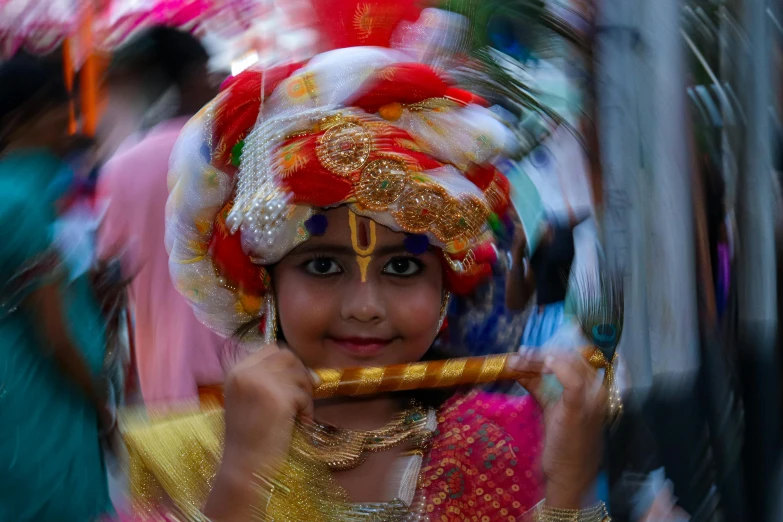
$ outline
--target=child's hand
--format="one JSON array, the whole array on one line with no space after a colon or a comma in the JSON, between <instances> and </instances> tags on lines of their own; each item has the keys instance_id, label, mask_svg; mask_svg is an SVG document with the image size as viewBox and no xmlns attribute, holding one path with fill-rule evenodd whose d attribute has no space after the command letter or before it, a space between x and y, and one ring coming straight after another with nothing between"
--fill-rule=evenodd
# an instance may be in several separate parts
<instances>
[{"instance_id":1,"label":"child's hand","mask_svg":"<svg viewBox=\"0 0 783 522\"><path fill-rule=\"evenodd\" d=\"M276 345L269 345L238 364L229 375L225 388L226 420L226 453L239 452L239 462L248 463L253 460L270 466L279 462L287 454L295 417L301 415L311 418L313 405L312 396L313 383L311 375L294 353ZM255 472L262 471L256 466Z\"/></svg>"},{"instance_id":2,"label":"child's hand","mask_svg":"<svg viewBox=\"0 0 783 522\"><path fill-rule=\"evenodd\" d=\"M532 393L544 410L545 424L545 446L542 465L547 480L546 491L546 501L552 507L566 509L579 509L583 500L595 482L601 461L603 428L607 413L607 392L600 377L581 353L568 353L546 357L545 373L553 374L562 387L562 393L552 381L551 376L523 377L519 383ZM523 369L528 365L523 357L514 363Z\"/></svg>"},{"instance_id":3,"label":"child's hand","mask_svg":"<svg viewBox=\"0 0 783 522\"><path fill-rule=\"evenodd\" d=\"M254 475L272 476L285 459L289 449L295 418L299 415L310 417L313 409L312 392L313 384L311 375L294 353L276 345L270 345L246 358L229 373L225 387L225 413L226 429L225 446L222 465L207 506L209 516L222 520L244 520L244 514L236 511L252 504L257 493L252 486L258 482Z\"/></svg>"}]
</instances>

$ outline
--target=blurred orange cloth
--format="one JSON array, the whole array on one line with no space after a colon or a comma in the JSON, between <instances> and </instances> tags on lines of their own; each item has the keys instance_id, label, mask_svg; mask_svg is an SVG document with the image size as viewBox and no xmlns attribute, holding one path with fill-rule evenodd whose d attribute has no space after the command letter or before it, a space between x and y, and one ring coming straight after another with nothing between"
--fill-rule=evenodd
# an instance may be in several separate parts
<instances>
[{"instance_id":1,"label":"blurred orange cloth","mask_svg":"<svg viewBox=\"0 0 783 522\"><path fill-rule=\"evenodd\" d=\"M199 400L201 404L212 404L217 403L222 405L224 402L224 394L223 387L218 385L213 385L209 386L202 386L198 388Z\"/></svg>"}]
</instances>

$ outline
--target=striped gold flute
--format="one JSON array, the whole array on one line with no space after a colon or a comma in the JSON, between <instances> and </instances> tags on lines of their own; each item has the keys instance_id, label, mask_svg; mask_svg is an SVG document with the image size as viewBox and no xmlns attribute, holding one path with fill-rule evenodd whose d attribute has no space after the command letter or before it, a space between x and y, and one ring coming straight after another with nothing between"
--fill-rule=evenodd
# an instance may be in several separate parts
<instances>
[{"instance_id":1,"label":"striped gold flute","mask_svg":"<svg viewBox=\"0 0 783 522\"><path fill-rule=\"evenodd\" d=\"M515 369L509 363L516 353L418 362L380 367L366 367L339 369L316 369L311 371L318 378L313 393L314 399L359 396L401 391L465 386L490 383L505 380L518 380L526 376L535 377L541 374L544 368L543 360L530 360L526 362L527 369L523 371ZM595 368L605 368L607 364L600 351L593 347L584 347L579 350ZM217 398L222 401L222 386L200 387L200 396Z\"/></svg>"},{"instance_id":2,"label":"striped gold flute","mask_svg":"<svg viewBox=\"0 0 783 522\"><path fill-rule=\"evenodd\" d=\"M313 395L316 399L340 397L370 395L390 392L453 387L482 384L505 380L517 380L526 376L539 376L543 370L543 361L527 361L528 370L521 371L509 366L509 360L518 354L493 355L419 362L381 367L373 367L338 369L317 369L312 372L318 376L319 381L315 387ZM598 350L591 347L579 349L595 368L604 368L606 363Z\"/></svg>"}]
</instances>

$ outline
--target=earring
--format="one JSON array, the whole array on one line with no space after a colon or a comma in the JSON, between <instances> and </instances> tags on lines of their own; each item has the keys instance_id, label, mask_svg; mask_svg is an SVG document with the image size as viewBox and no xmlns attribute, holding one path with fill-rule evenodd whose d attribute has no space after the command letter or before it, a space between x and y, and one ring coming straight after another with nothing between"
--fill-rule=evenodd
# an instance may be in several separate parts
<instances>
[{"instance_id":1,"label":"earring","mask_svg":"<svg viewBox=\"0 0 783 522\"><path fill-rule=\"evenodd\" d=\"M277 315L276 302L273 293L270 291L265 294L263 309L263 322L264 320L263 340L265 345L274 344L277 340Z\"/></svg>"},{"instance_id":2,"label":"earring","mask_svg":"<svg viewBox=\"0 0 783 522\"><path fill-rule=\"evenodd\" d=\"M437 329L436 334L440 333L447 316L449 301L450 303L451 293L448 291L444 291L442 301L439 320Z\"/></svg>"}]
</instances>

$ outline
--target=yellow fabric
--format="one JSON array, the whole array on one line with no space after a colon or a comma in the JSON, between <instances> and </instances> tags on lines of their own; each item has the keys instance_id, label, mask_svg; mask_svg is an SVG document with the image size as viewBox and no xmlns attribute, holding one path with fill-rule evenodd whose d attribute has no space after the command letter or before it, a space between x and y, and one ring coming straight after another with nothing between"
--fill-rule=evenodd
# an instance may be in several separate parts
<instances>
[{"instance_id":1,"label":"yellow fabric","mask_svg":"<svg viewBox=\"0 0 783 522\"><path fill-rule=\"evenodd\" d=\"M146 413L136 412L126 412L123 421L123 436L129 455L129 475L134 511L141 516L148 515L153 519L163 502L170 501L175 509L188 520L203 520L200 510L206 500L217 472L222 454L224 435L224 424L223 409L214 408L169 416L152 422Z\"/></svg>"},{"instance_id":2,"label":"yellow fabric","mask_svg":"<svg viewBox=\"0 0 783 522\"><path fill-rule=\"evenodd\" d=\"M178 515L189 521L204 521L201 510L207 498L220 464L225 432L223 410L214 406L201 411L170 415L154 420L144 412L127 412L123 419L123 435L130 457L130 486L135 514L143 518L156 519L163 505L170 505ZM289 457L274 480L258 479L259 505L251 506L255 520L282 522L302 522L351 521L353 508L344 492L332 479L328 467L312 458L308 452L309 445L300 426L294 430Z\"/></svg>"}]
</instances>

